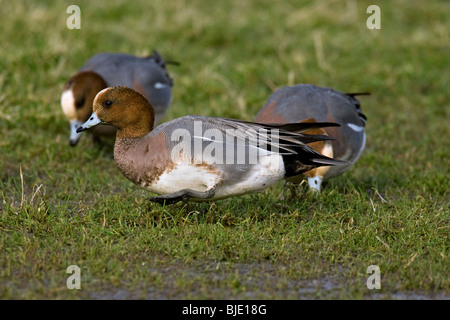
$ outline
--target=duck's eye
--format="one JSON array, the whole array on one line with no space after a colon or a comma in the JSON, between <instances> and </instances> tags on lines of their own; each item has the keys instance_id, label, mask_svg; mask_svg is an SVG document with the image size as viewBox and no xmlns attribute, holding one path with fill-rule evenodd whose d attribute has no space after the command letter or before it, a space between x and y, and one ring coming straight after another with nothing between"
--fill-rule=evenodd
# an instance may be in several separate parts
<instances>
[{"instance_id":1,"label":"duck's eye","mask_svg":"<svg viewBox=\"0 0 450 320\"><path fill-rule=\"evenodd\" d=\"M104 106L108 108L109 107L114 103L110 100L106 100L104 103Z\"/></svg>"}]
</instances>

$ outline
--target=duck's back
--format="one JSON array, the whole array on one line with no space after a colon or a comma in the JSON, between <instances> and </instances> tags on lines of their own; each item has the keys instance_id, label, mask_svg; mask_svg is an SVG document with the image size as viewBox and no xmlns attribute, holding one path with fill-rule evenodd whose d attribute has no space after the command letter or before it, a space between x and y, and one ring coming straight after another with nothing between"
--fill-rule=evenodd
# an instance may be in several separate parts
<instances>
[{"instance_id":1,"label":"duck's back","mask_svg":"<svg viewBox=\"0 0 450 320\"><path fill-rule=\"evenodd\" d=\"M300 84L293 86L283 87L272 94L265 105L258 114L255 121L269 123L298 122L309 118L313 118L320 122L323 121L334 121L341 124L350 122L355 124L364 125L358 115L360 108L359 101L355 98L330 88L325 88L307 84Z\"/></svg>"}]
</instances>

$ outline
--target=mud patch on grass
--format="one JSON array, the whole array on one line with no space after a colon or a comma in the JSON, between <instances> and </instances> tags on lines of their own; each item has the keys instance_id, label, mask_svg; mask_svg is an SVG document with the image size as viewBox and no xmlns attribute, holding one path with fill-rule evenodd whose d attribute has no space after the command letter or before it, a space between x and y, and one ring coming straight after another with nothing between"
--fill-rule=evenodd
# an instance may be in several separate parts
<instances>
[{"instance_id":1,"label":"mud patch on grass","mask_svg":"<svg viewBox=\"0 0 450 320\"><path fill-rule=\"evenodd\" d=\"M187 266L177 263L170 266L161 268L149 267L150 281L144 281L138 285L126 287L106 287L100 290L88 293L89 299L147 299L152 300L185 299L228 300L232 299L247 300L300 300L323 299L399 299L426 300L433 299L446 300L450 299L450 295L443 293L409 292L388 292L388 290L370 290L366 288L364 283L358 280L348 279L342 276L330 275L311 279L289 276L290 271L284 267L267 262L263 263L211 263L196 263Z\"/></svg>"}]
</instances>

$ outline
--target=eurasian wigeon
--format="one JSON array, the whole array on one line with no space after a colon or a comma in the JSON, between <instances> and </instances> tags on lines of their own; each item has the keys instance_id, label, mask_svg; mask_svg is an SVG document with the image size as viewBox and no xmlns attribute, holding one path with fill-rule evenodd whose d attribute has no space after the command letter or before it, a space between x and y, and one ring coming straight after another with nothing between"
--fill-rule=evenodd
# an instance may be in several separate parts
<instances>
[{"instance_id":1,"label":"eurasian wigeon","mask_svg":"<svg viewBox=\"0 0 450 320\"><path fill-rule=\"evenodd\" d=\"M357 161L365 147L366 140L365 125L367 118L362 112L360 103L354 96L359 95L364 95L368 93L345 94L332 89L308 84L296 84L298 85L284 87L274 92L256 116L255 121L265 123L312 122L319 122L326 121L340 124L340 127L330 127L314 129L307 133L318 134L326 134L334 140L322 141L309 144L313 149L326 156L347 162L332 167L324 166L305 172L301 175L290 179L293 183L298 183L306 176L311 189L320 192L322 181L335 177L345 172Z\"/></svg>"},{"instance_id":2,"label":"eurasian wigeon","mask_svg":"<svg viewBox=\"0 0 450 320\"><path fill-rule=\"evenodd\" d=\"M155 122L157 123L161 120L171 103L173 81L167 72L165 62L155 49L153 55L146 57L137 57L132 55L119 53L101 53L90 58L82 68L65 84L61 98L61 105L64 113L70 123L71 132L69 141L72 146L76 145L80 137L76 130L81 124L85 122L92 113L92 103L97 93L107 87L120 85L133 88L148 98L154 107L155 113ZM93 132L95 140L100 136L114 136L116 131L112 126L100 126Z\"/></svg>"},{"instance_id":3,"label":"eurasian wigeon","mask_svg":"<svg viewBox=\"0 0 450 320\"><path fill-rule=\"evenodd\" d=\"M204 201L215 200L260 191L280 180L319 166L343 164L341 162L322 155L306 145L305 143L326 139L328 136L304 135L299 132L318 127L336 126L332 123L307 123L280 125L268 125L230 119L199 116L185 116L162 124L153 128L154 111L151 105L144 96L127 87L120 86L106 88L98 93L94 100L93 113L85 123L76 130L80 132L102 123L114 126L117 130L114 151L115 162L122 174L131 181L159 195L150 199L153 202L170 204L183 200Z\"/></svg>"}]
</instances>

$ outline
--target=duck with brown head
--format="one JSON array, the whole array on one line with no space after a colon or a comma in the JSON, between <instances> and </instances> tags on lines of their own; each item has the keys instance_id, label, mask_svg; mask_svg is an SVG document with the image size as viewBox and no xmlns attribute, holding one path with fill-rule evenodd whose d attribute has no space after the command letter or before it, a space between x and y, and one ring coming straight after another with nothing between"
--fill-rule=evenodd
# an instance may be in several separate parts
<instances>
[{"instance_id":1,"label":"duck with brown head","mask_svg":"<svg viewBox=\"0 0 450 320\"><path fill-rule=\"evenodd\" d=\"M124 176L134 183L160 195L151 199L151 201L168 204L187 199L195 201L210 201L260 191L282 179L319 166L342 164L341 162L319 154L305 144L309 142L329 139L322 135L304 135L300 132L314 128L337 126L332 123L307 123L279 125L268 125L232 119L197 116L185 116L162 124L153 128L154 111L151 105L146 98L137 92L127 87L109 87L99 92L94 101L92 117L76 130L80 132L101 124L108 124L118 129L114 149L114 158L117 166Z\"/></svg>"},{"instance_id":2,"label":"duck with brown head","mask_svg":"<svg viewBox=\"0 0 450 320\"><path fill-rule=\"evenodd\" d=\"M75 146L80 138L80 133L75 132L77 128L86 121L92 112L92 106L94 98L98 92L107 87L107 85L103 78L96 73L91 71L84 71L78 73L74 76L65 84L61 98L61 104L64 113L69 121L71 130L69 142L71 146Z\"/></svg>"},{"instance_id":3,"label":"duck with brown head","mask_svg":"<svg viewBox=\"0 0 450 320\"><path fill-rule=\"evenodd\" d=\"M265 123L311 122L330 121L341 125L337 127L329 127L308 132L314 134L320 133L329 136L333 140L316 142L310 145L313 149L326 156L345 161L340 165L330 167L326 166L313 169L300 175L289 178L290 182L299 183L305 178L307 179L311 190L320 192L322 182L342 174L355 164L365 147L366 140L365 127L367 119L362 111L360 103L355 96L369 94L363 93L346 94L329 88L319 87L308 84L298 84L293 86L282 87L273 93L255 117L255 121Z\"/></svg>"},{"instance_id":4,"label":"duck with brown head","mask_svg":"<svg viewBox=\"0 0 450 320\"><path fill-rule=\"evenodd\" d=\"M96 55L87 61L85 65L65 84L61 98L61 104L63 111L70 123L71 132L69 141L71 146L75 146L80 138L80 133L75 132L77 128L87 120L92 111L92 103L97 93L106 87L119 85L133 88L148 98L154 106L156 123L162 119L171 102L173 81L167 73L166 64L158 52L154 51L153 55L146 57L136 57L128 54L112 53L103 53ZM102 125L91 131L96 139L101 136L115 136L116 129L111 126Z\"/></svg>"}]
</instances>

